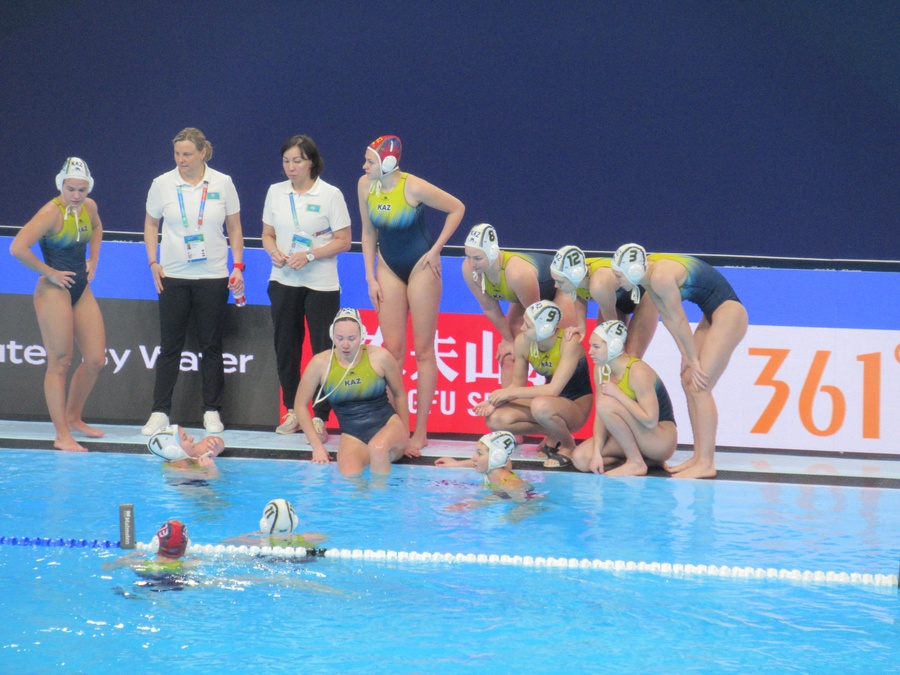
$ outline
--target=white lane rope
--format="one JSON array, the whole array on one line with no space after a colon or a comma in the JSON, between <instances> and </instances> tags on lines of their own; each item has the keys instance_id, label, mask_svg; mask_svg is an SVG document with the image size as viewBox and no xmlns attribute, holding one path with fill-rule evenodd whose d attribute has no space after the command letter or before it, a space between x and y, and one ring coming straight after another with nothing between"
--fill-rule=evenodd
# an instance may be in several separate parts
<instances>
[{"instance_id":1,"label":"white lane rope","mask_svg":"<svg viewBox=\"0 0 900 675\"><path fill-rule=\"evenodd\" d=\"M811 583L827 583L898 587L898 575L882 574L790 570L786 569L668 563L602 560L582 558L516 556L489 554L462 554L351 549L309 549L288 547L216 545L191 544L186 551L195 555L213 555L217 554L292 557L319 557L382 562L419 563L481 564L577 569L588 569L619 573L639 572L678 578L703 576L756 579L772 579ZM151 544L136 543L137 550L152 551Z\"/></svg>"}]
</instances>

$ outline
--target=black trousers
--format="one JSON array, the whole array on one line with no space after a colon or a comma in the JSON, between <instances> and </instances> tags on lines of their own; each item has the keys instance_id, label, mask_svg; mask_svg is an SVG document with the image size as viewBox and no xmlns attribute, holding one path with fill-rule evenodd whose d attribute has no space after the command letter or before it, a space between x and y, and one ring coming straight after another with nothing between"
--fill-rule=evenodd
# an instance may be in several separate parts
<instances>
[{"instance_id":1,"label":"black trousers","mask_svg":"<svg viewBox=\"0 0 900 675\"><path fill-rule=\"evenodd\" d=\"M161 343L156 365L153 412L162 412L168 415L171 411L173 393L180 372L181 354L190 328L197 341L200 354L200 368L204 411L221 411L224 389L223 338L228 292L228 279L185 279L163 278L163 292L159 296L159 310Z\"/></svg>"},{"instance_id":2,"label":"black trousers","mask_svg":"<svg viewBox=\"0 0 900 675\"><path fill-rule=\"evenodd\" d=\"M305 321L308 326L310 343L314 354L330 349L332 344L329 330L340 307L340 291L319 291L304 287L292 287L270 280L268 287L274 331L274 342L278 374L282 392L282 400L286 408L292 409L300 380L300 366L302 358L302 347L306 332ZM327 421L331 408L327 399L315 405L313 409L315 416Z\"/></svg>"}]
</instances>

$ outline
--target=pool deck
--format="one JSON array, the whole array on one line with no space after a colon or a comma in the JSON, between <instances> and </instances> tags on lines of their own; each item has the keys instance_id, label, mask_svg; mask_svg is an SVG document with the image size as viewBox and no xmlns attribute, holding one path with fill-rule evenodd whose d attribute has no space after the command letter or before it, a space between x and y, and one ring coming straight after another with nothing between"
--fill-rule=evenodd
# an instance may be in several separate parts
<instances>
[{"instance_id":1,"label":"pool deck","mask_svg":"<svg viewBox=\"0 0 900 675\"><path fill-rule=\"evenodd\" d=\"M718 448L716 456L717 480L736 480L762 482L852 486L900 489L900 455L850 452L834 453L794 450L768 450L733 448ZM309 460L312 451L303 434L281 435L266 431L227 430L221 434L227 446L221 458L236 457ZM53 427L49 422L0 421L0 446L13 449L52 449ZM89 450L98 452L145 453L147 437L141 435L138 426L97 425L106 434L102 439L79 439ZM461 458L470 456L474 438L460 438L432 437L420 458L402 461L411 464L433 464L435 458L445 456ZM545 470L535 452L535 443L525 443L513 455L514 469ZM691 448L680 447L673 460L677 464L691 456ZM326 445L333 453L337 448L339 436L334 434ZM663 470L653 470L652 477L669 477ZM204 435L202 429L188 428L198 438Z\"/></svg>"}]
</instances>

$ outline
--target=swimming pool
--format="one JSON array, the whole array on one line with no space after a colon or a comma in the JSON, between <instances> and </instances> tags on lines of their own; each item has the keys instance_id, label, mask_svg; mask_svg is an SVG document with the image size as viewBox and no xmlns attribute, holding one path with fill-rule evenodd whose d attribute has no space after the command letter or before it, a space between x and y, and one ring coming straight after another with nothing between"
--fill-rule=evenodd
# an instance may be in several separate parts
<instances>
[{"instance_id":1,"label":"swimming pool","mask_svg":"<svg viewBox=\"0 0 900 675\"><path fill-rule=\"evenodd\" d=\"M495 672L524 667L536 672L617 670L842 672L894 670L900 639L898 595L896 587L795 581L474 563L407 562L325 558L302 564L222 554L207 556L194 585L179 592L158 592L136 585L133 571L101 569L121 550L1 545L0 550L0 665L4 672L39 672L56 667L95 672L215 669L225 672L369 671L374 672ZM543 497L524 508L504 502L462 512L447 507L483 493L472 470L397 466L388 479L347 481L331 468L293 461L220 459L221 478L207 483L168 477L152 457L0 450L0 535L118 540L118 504L135 503L138 540L148 542L161 522L174 516L187 522L194 543L211 544L256 529L262 507L273 496L291 499L305 529L330 535L324 546L334 549L556 557L896 575L900 537L900 490L644 478L616 480L583 475L523 472Z\"/></svg>"}]
</instances>

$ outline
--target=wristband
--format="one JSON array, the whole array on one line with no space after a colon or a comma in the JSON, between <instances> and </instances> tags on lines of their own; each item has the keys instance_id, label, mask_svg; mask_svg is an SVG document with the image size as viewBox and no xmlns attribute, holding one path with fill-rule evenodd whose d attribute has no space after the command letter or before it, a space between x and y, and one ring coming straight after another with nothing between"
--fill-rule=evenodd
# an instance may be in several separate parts
<instances>
[{"instance_id":1,"label":"wristband","mask_svg":"<svg viewBox=\"0 0 900 675\"><path fill-rule=\"evenodd\" d=\"M245 266L246 267L244 263L234 263L232 268L242 271L242 274L245 270Z\"/></svg>"}]
</instances>

